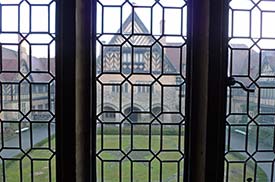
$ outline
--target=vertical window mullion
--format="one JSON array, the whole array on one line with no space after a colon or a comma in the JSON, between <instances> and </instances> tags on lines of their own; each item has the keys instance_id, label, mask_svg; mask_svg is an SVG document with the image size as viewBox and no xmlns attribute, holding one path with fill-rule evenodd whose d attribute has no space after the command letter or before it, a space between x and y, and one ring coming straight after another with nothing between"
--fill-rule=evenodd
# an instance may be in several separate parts
<instances>
[{"instance_id":1,"label":"vertical window mullion","mask_svg":"<svg viewBox=\"0 0 275 182\"><path fill-rule=\"evenodd\" d=\"M76 149L75 142L75 73L75 24L75 0L60 0L56 2L56 15L57 19L56 26L56 91L56 131L56 162L57 168L56 177L57 181L75 181L76 179L75 172L76 168L75 151Z\"/></svg>"},{"instance_id":2,"label":"vertical window mullion","mask_svg":"<svg viewBox=\"0 0 275 182\"><path fill-rule=\"evenodd\" d=\"M185 142L187 146L185 149L186 158L185 169L185 179L189 182L201 181L214 182L223 181L224 156L225 124L226 89L227 75L227 10L227 1L212 1L208 0L204 1L196 0L192 0L188 7L188 30L187 65L186 114L187 118Z\"/></svg>"},{"instance_id":3,"label":"vertical window mullion","mask_svg":"<svg viewBox=\"0 0 275 182\"><path fill-rule=\"evenodd\" d=\"M91 56L90 71L91 84L90 93L90 112L91 120L89 120L90 124L90 132L89 136L90 140L90 153L89 151L90 157L90 181L92 182L96 182L97 178L96 173L97 175L96 166L96 138L97 129L96 116L97 108L95 103L96 103L97 94L96 75L97 68L96 53L96 37L97 25L96 27L97 21L97 1L95 0L91 0L91 15L90 13L91 22L90 27L91 25L91 32L90 37L91 35L90 43L91 48L90 46L91 53L90 51ZM127 55L125 61L127 62Z\"/></svg>"}]
</instances>

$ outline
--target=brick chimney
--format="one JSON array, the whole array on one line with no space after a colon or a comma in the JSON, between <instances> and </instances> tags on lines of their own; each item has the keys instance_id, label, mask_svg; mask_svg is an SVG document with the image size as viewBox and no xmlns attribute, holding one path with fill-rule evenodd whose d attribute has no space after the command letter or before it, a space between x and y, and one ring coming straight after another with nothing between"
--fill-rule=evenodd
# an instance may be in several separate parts
<instances>
[{"instance_id":1,"label":"brick chimney","mask_svg":"<svg viewBox=\"0 0 275 182\"><path fill-rule=\"evenodd\" d=\"M165 20L161 19L163 20L160 20L160 34L163 35L164 33Z\"/></svg>"},{"instance_id":2,"label":"brick chimney","mask_svg":"<svg viewBox=\"0 0 275 182\"><path fill-rule=\"evenodd\" d=\"M19 34L18 37L18 42L20 49L20 55L25 56L27 55L27 51L25 46L23 45L24 43L25 42L21 40L23 40L21 36ZM22 57L21 58L22 60Z\"/></svg>"},{"instance_id":3,"label":"brick chimney","mask_svg":"<svg viewBox=\"0 0 275 182\"><path fill-rule=\"evenodd\" d=\"M28 64L28 60L27 47L25 46L29 45L25 42L24 41L20 35L18 35L18 43L19 51L18 53L20 54L20 58L19 62L20 66L20 71L25 73L28 71L24 69L23 65Z\"/></svg>"},{"instance_id":4,"label":"brick chimney","mask_svg":"<svg viewBox=\"0 0 275 182\"><path fill-rule=\"evenodd\" d=\"M163 20L160 20L160 35L162 36L164 34L165 26L165 20L161 19ZM162 39L162 43L166 43L166 37L165 37L163 38Z\"/></svg>"}]
</instances>

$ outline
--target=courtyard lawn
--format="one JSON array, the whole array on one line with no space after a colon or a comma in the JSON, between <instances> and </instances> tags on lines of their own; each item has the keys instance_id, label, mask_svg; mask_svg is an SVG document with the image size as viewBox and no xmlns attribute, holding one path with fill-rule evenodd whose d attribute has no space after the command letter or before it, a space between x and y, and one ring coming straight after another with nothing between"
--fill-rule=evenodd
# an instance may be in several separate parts
<instances>
[{"instance_id":1,"label":"courtyard lawn","mask_svg":"<svg viewBox=\"0 0 275 182\"><path fill-rule=\"evenodd\" d=\"M183 151L184 140L184 136L168 135L164 135L162 140L159 135L152 135L150 140L148 135L134 135L131 139L130 135L123 135L120 140L119 137L114 135L104 135L103 138L98 134L97 143L98 141L97 149L99 153L97 161L97 174L99 182L119 182L120 177L123 182L130 182L132 177L134 182L140 182L149 181L148 177L150 172L151 182L158 182L162 180L164 182L183 181L183 165L184 167L183 155L179 150ZM120 151L120 147L125 154L128 154L126 158ZM109 152L108 149L115 149L117 152ZM150 148L152 152L148 152ZM121 167L121 175L119 172ZM132 139L132 147L131 145L131 141Z\"/></svg>"},{"instance_id":2,"label":"courtyard lawn","mask_svg":"<svg viewBox=\"0 0 275 182\"><path fill-rule=\"evenodd\" d=\"M37 144L35 147L40 148L42 149L37 149L28 152L28 156L26 156L22 159L22 155L18 155L14 157L17 160L9 160L5 161L5 181L10 182L20 182L18 181L30 182L33 177L33 181L46 182L50 181L49 179L50 177L52 182L56 181L56 166L55 157L52 152L47 149L43 149L42 148L48 147L48 139L45 139ZM51 145L52 150L55 150L55 137L51 137ZM1 165L0 170L0 176L2 177L3 171L3 164L0 164ZM20 166L21 164L22 174L22 180L20 180ZM20 158L22 162L20 163ZM0 177L0 182L2 179L2 178L1 179ZM51 168L51 170L48 169ZM30 174L33 173L33 175Z\"/></svg>"},{"instance_id":3,"label":"courtyard lawn","mask_svg":"<svg viewBox=\"0 0 275 182\"><path fill-rule=\"evenodd\" d=\"M183 181L183 167L184 163L180 152L169 152L169 150L177 150L180 144L180 150L184 150L182 147L184 143L184 136L164 135L162 139L157 135L152 135L150 141L148 135L134 135L131 139L131 135L124 135L120 138L116 135L104 135L102 138L99 134L97 137L97 149L98 153L97 166L98 182L118 182L121 177L123 182L130 182L132 177L134 182L140 182L149 181L148 177L151 172L151 182L159 182L161 178L163 182L170 182ZM29 156L34 159L33 166L33 181L48 182L50 175L53 182L55 182L55 158L50 153L45 150L37 150L29 153ZM20 165L18 161L10 161L5 163L5 167L6 181L11 182L20 182ZM238 163L231 166L229 170L229 182L235 182L242 181L243 177L243 164ZM27 182L31 181L31 160L27 156L22 161L22 180ZM246 170L246 177L253 177L254 170L253 165L249 164ZM258 168L258 179L262 182L266 182L267 178L262 170ZM235 160L240 160L241 156L235 155L230 156L230 161ZM50 158L51 164L48 160L42 161L34 160L40 158ZM39 146L47 146L47 140L40 142ZM53 147L55 144L55 139L54 137L51 139ZM157 153L161 150L168 150L166 152ZM51 166L51 174L49 174L49 165ZM120 148L127 156L120 152ZM108 151L108 149L115 149L115 151ZM150 147L152 153L147 151ZM1 170L0 174L2 174L2 166ZM177 171L181 171L178 175ZM121 174L119 172L121 168Z\"/></svg>"},{"instance_id":4,"label":"courtyard lawn","mask_svg":"<svg viewBox=\"0 0 275 182\"><path fill-rule=\"evenodd\" d=\"M248 178L256 179L254 177L254 171L256 170L257 172L256 176L257 180L254 181L265 182L269 181L264 171L259 167L258 166L257 171L255 165L251 161L247 162L246 169L245 168L244 161L245 161L244 157L240 154L239 153L235 153L226 156L227 160L230 161L228 168L225 168L225 174L226 176L226 171L227 169L229 174L228 178L228 182L234 182L243 181L243 178L247 179ZM246 176L242 175L244 174L244 169L246 172Z\"/></svg>"}]
</instances>

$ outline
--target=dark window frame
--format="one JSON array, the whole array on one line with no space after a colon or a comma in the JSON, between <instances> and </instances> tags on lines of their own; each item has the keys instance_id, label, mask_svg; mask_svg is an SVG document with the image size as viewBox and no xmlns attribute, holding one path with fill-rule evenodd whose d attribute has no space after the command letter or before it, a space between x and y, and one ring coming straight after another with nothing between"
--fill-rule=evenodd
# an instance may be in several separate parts
<instances>
[{"instance_id":1,"label":"dark window frame","mask_svg":"<svg viewBox=\"0 0 275 182\"><path fill-rule=\"evenodd\" d=\"M206 181L213 182L223 181L225 122L219 122L225 120L226 86L227 79L226 75L227 71L227 40L228 2L224 0L194 0L189 2L188 9L188 38L187 68L186 111L187 121L186 125L185 150L185 181L190 182ZM57 124L56 141L57 181L96 181L95 152L96 123L91 121L95 120L96 107L94 104L90 109L90 102L93 103L96 96L95 76L96 74L96 58L95 43L96 27L91 25L96 25L96 0L57 0L56 7L57 11L56 54L57 59L56 72L56 116Z\"/></svg>"}]
</instances>

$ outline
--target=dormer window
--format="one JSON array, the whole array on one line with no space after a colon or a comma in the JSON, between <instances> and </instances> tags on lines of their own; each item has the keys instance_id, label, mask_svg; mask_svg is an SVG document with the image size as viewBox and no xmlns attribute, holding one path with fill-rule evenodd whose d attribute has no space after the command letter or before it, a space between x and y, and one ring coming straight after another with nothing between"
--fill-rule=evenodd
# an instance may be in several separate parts
<instances>
[{"instance_id":1,"label":"dormer window","mask_svg":"<svg viewBox=\"0 0 275 182\"><path fill-rule=\"evenodd\" d=\"M116 92L116 93L120 92L120 88L119 85L112 85L112 92Z\"/></svg>"},{"instance_id":2,"label":"dormer window","mask_svg":"<svg viewBox=\"0 0 275 182\"><path fill-rule=\"evenodd\" d=\"M130 63L131 61L131 53L123 53L123 57L122 62Z\"/></svg>"},{"instance_id":3,"label":"dormer window","mask_svg":"<svg viewBox=\"0 0 275 182\"><path fill-rule=\"evenodd\" d=\"M128 83L126 83L124 87L124 92L127 93L128 93Z\"/></svg>"},{"instance_id":4,"label":"dormer window","mask_svg":"<svg viewBox=\"0 0 275 182\"><path fill-rule=\"evenodd\" d=\"M135 56L135 61L134 59L135 63L142 63L143 61L143 54L141 53L136 53Z\"/></svg>"}]
</instances>

